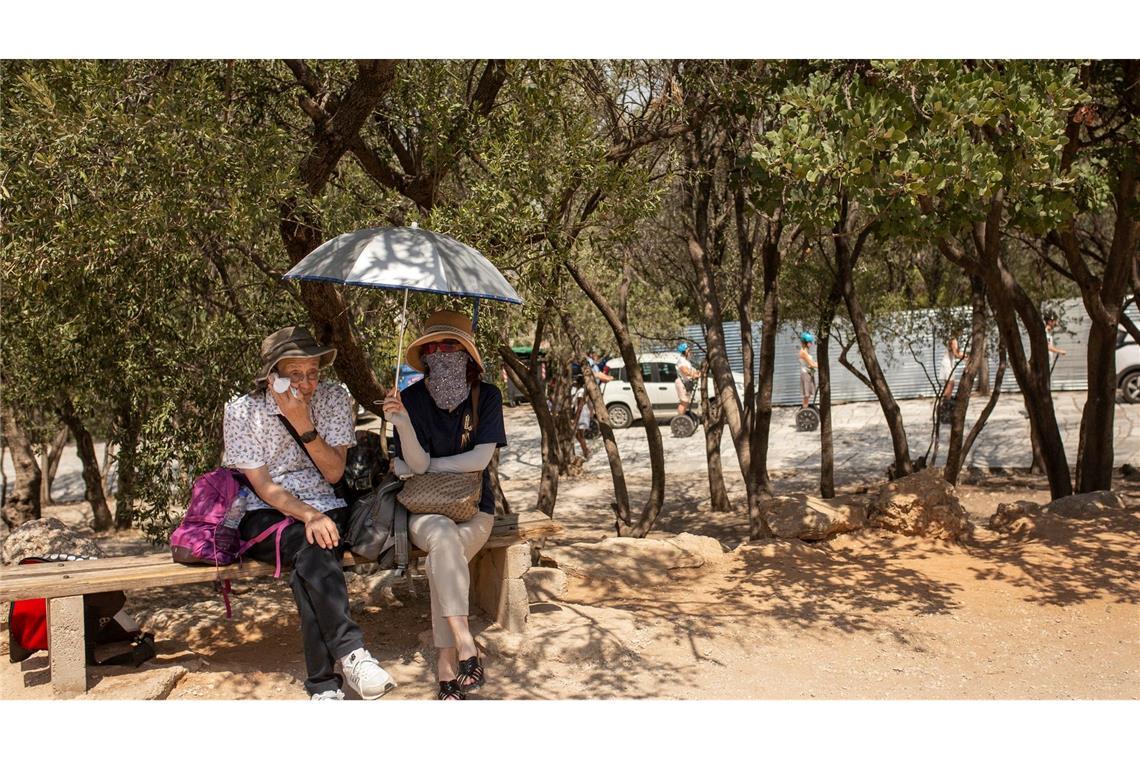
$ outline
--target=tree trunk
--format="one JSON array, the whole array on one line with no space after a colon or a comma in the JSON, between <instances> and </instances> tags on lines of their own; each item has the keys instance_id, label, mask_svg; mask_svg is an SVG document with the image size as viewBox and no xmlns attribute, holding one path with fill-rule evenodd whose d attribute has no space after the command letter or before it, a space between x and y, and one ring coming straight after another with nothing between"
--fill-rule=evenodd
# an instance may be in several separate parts
<instances>
[{"instance_id":1,"label":"tree trunk","mask_svg":"<svg viewBox=\"0 0 1140 760\"><path fill-rule=\"evenodd\" d=\"M1030 423L1032 440L1036 443L1049 481L1052 498L1056 499L1073 493L1066 453L1056 420L1049 380L1050 369L1043 322L1037 309L1019 288L1001 262L995 260L992 272L988 266L982 267L989 302L1009 357L1009 362L1022 392ZM1026 357L1018 324L1018 317L1030 339L1030 355Z\"/></svg>"},{"instance_id":2,"label":"tree trunk","mask_svg":"<svg viewBox=\"0 0 1140 760\"><path fill-rule=\"evenodd\" d=\"M1115 342L1118 327L1117 322L1092 320L1088 341L1087 377L1088 381L1087 395L1081 421L1076 478L1076 491L1082 493L1110 489L1112 484L1112 469L1114 461L1114 423L1116 388Z\"/></svg>"},{"instance_id":3,"label":"tree trunk","mask_svg":"<svg viewBox=\"0 0 1140 760\"><path fill-rule=\"evenodd\" d=\"M68 427L76 442L77 453L82 463L82 473L85 485L85 499L91 504L93 515L93 529L98 532L107 530L113 526L113 518L108 506L101 478L98 460L92 438L76 411L70 398L64 397L59 408L60 417Z\"/></svg>"},{"instance_id":4,"label":"tree trunk","mask_svg":"<svg viewBox=\"0 0 1140 760\"><path fill-rule=\"evenodd\" d=\"M985 425L996 404L1001 393L1001 387L1007 364L1006 354L1003 343L999 343L999 362L995 373L993 385L990 397L963 444L961 458L964 464L976 439Z\"/></svg>"},{"instance_id":5,"label":"tree trunk","mask_svg":"<svg viewBox=\"0 0 1140 760\"><path fill-rule=\"evenodd\" d=\"M1114 425L1116 389L1115 340L1124 306L1128 283L1138 261L1137 244L1140 234L1140 203L1138 199L1137 152L1130 148L1122 158L1114 190L1116 213L1111 244L1102 275L1098 279L1085 267L1073 223L1062 233L1063 249L1082 292L1082 298L1091 321L1087 358L1088 388L1081 424L1077 468L1077 491L1083 493L1111 488L1114 453ZM1140 82L1134 77L1130 87L1135 88Z\"/></svg>"},{"instance_id":6,"label":"tree trunk","mask_svg":"<svg viewBox=\"0 0 1140 760\"><path fill-rule=\"evenodd\" d=\"M697 239L690 233L687 247L697 280L697 290L704 296L701 318L707 341L707 358L717 393L716 403L728 426L746 488L750 538L763 538L772 535L763 514L762 497L766 483L756 482L752 462L752 437L745 424L742 402L738 397L727 354L727 350L723 332L723 313L707 253ZM762 336L768 335L766 324Z\"/></svg>"},{"instance_id":7,"label":"tree trunk","mask_svg":"<svg viewBox=\"0 0 1140 760\"><path fill-rule=\"evenodd\" d=\"M503 491L499 472L500 454L500 449L496 448L492 460L490 468L490 478L496 501L496 514L512 514L513 512L507 499Z\"/></svg>"},{"instance_id":8,"label":"tree trunk","mask_svg":"<svg viewBox=\"0 0 1140 760\"><path fill-rule=\"evenodd\" d=\"M27 522L41 518L40 490L42 474L26 434L19 425L11 408L6 404L0 404L3 424L3 433L7 440L13 461L15 473L15 481L11 495L6 497L0 515L10 528L14 529Z\"/></svg>"},{"instance_id":9,"label":"tree trunk","mask_svg":"<svg viewBox=\"0 0 1140 760\"><path fill-rule=\"evenodd\" d=\"M892 480L913 472L906 432L900 410L886 381L885 376L878 361L870 331L855 289L853 267L857 254L852 252L846 238L845 222L844 229L835 237L836 269L843 298L849 314L870 387L875 394L882 410L891 436L894 458Z\"/></svg>"},{"instance_id":10,"label":"tree trunk","mask_svg":"<svg viewBox=\"0 0 1140 760\"><path fill-rule=\"evenodd\" d=\"M970 354L957 389L947 455L944 468L944 479L952 485L957 485L960 470L964 461L962 447L965 422L969 400L980 367L984 361L984 346L986 334L985 294L984 285L980 278L971 275L972 300L972 324Z\"/></svg>"},{"instance_id":11,"label":"tree trunk","mask_svg":"<svg viewBox=\"0 0 1140 760\"><path fill-rule=\"evenodd\" d=\"M616 311L605 298L572 262L567 262L565 266L577 284L598 309L609 325L625 364L632 391L642 417L649 451L651 471L651 485L648 499L636 524L623 524L619 521L617 528L619 536L644 537L652 527L660 513L664 498L665 482L665 468L663 444L660 431L637 359L635 348L627 328L619 319Z\"/></svg>"},{"instance_id":12,"label":"tree trunk","mask_svg":"<svg viewBox=\"0 0 1140 760\"><path fill-rule=\"evenodd\" d=\"M988 395L991 391L990 376L988 362L987 348L985 342L978 348L981 354L977 380L974 391L979 394Z\"/></svg>"},{"instance_id":13,"label":"tree trunk","mask_svg":"<svg viewBox=\"0 0 1140 760\"><path fill-rule=\"evenodd\" d=\"M835 494L831 388L830 365L830 357L829 353L832 325L841 295L836 282L829 296L819 331L820 339L817 355L817 361L819 373L819 402L821 459L820 488L821 498L834 498Z\"/></svg>"},{"instance_id":14,"label":"tree trunk","mask_svg":"<svg viewBox=\"0 0 1140 760\"><path fill-rule=\"evenodd\" d=\"M117 478L115 524L117 529L129 529L132 525L135 511L137 454L138 445L141 434L141 426L140 415L125 402L117 415L121 441L117 461Z\"/></svg>"},{"instance_id":15,"label":"tree trunk","mask_svg":"<svg viewBox=\"0 0 1140 760\"><path fill-rule=\"evenodd\" d=\"M553 517L559 482L559 448L554 418L548 406L545 391L540 380L515 355L508 345L499 345L499 354L509 375L516 386L526 388L529 399L539 425L541 435L542 467L536 507L549 517Z\"/></svg>"},{"instance_id":16,"label":"tree trunk","mask_svg":"<svg viewBox=\"0 0 1140 760\"><path fill-rule=\"evenodd\" d=\"M940 251L968 274L982 277L993 317L1024 400L1030 423L1030 433L1035 451L1039 451L1049 483L1052 498L1056 499L1072 494L1072 484L1066 455L1056 418L1049 385L1050 363L1043 321L1040 312L1002 260L1002 227L1004 208L1004 193L1000 189L990 201L985 220L975 222L968 231L977 257L970 257L953 237L944 236L937 240ZM1030 352L1026 357L1018 322L1029 338ZM928 200L922 201L924 212L930 213L933 205Z\"/></svg>"},{"instance_id":17,"label":"tree trunk","mask_svg":"<svg viewBox=\"0 0 1140 760\"><path fill-rule=\"evenodd\" d=\"M756 409L750 432L751 464L750 475L758 490L766 496L771 496L772 490L767 464L771 423L773 414L772 399L774 380L774 369L779 312L778 307L778 278L781 260L780 251L775 241L767 241L763 248L763 288L762 327Z\"/></svg>"},{"instance_id":18,"label":"tree trunk","mask_svg":"<svg viewBox=\"0 0 1140 760\"><path fill-rule=\"evenodd\" d=\"M1067 458L1055 413L1050 386L1050 360L1042 317L1038 309L1005 265L1002 256L1001 228L1004 209L1004 194L999 190L991 201L985 221L975 223L971 237L980 262L971 274L980 274L984 279L990 306L1009 357L1009 362L1023 395L1031 427L1031 435L1037 444L1049 483L1052 498L1056 499L1072 494L1072 484ZM1030 340L1030 354L1026 357L1018 322Z\"/></svg>"},{"instance_id":19,"label":"tree trunk","mask_svg":"<svg viewBox=\"0 0 1140 760\"><path fill-rule=\"evenodd\" d=\"M47 506L54 503L50 494L64 450L69 439L69 431L66 425L62 425L44 452L44 463L41 468L42 472L41 499L42 506Z\"/></svg>"},{"instance_id":20,"label":"tree trunk","mask_svg":"<svg viewBox=\"0 0 1140 760\"><path fill-rule=\"evenodd\" d=\"M104 450L103 461L101 467L101 474L103 481L105 491L110 491L110 480L109 476L112 463L116 461L115 452L115 446L112 441L108 441L105 446Z\"/></svg>"},{"instance_id":21,"label":"tree trunk","mask_svg":"<svg viewBox=\"0 0 1140 760\"><path fill-rule=\"evenodd\" d=\"M591 366L579 333L569 314L560 310L560 317L577 359L582 367L587 401L593 410L594 416L598 423L600 435L608 459L615 496L615 500L611 505L618 524L632 524L632 508L620 453L601 389L591 370ZM575 427L577 423L576 417L574 421Z\"/></svg>"},{"instance_id":22,"label":"tree trunk","mask_svg":"<svg viewBox=\"0 0 1140 760\"><path fill-rule=\"evenodd\" d=\"M710 492L710 504L713 512L728 512L733 510L724 479L721 452L721 441L723 436L724 418L718 406L710 400L708 392L709 379L707 373L703 373L701 379L701 403L706 449L707 470Z\"/></svg>"}]
</instances>

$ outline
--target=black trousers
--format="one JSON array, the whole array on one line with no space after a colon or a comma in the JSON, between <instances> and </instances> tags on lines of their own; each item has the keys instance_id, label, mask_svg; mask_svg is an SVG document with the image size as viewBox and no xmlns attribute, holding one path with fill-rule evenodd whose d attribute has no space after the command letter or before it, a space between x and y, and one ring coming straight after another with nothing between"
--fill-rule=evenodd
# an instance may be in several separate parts
<instances>
[{"instance_id":1,"label":"black trousers","mask_svg":"<svg viewBox=\"0 0 1140 760\"><path fill-rule=\"evenodd\" d=\"M289 582L298 608L307 674L305 688L310 695L342 687L342 678L333 672L335 661L363 646L363 636L358 626L350 618L348 593L341 563L344 548L323 549L306 541L304 524L295 521L285 529L281 537L281 566L292 566ZM276 509L262 509L245 514L239 528L243 541L248 540L284 518ZM275 534L250 547L246 556L273 564L276 559ZM334 520L342 536L347 528L349 509L344 508L328 511L327 516Z\"/></svg>"}]
</instances>

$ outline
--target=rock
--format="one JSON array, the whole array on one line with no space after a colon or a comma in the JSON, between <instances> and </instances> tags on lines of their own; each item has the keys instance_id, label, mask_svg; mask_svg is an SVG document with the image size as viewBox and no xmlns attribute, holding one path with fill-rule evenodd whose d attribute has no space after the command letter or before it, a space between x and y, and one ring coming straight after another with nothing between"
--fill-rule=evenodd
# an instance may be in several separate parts
<instances>
[{"instance_id":1,"label":"rock","mask_svg":"<svg viewBox=\"0 0 1140 760\"><path fill-rule=\"evenodd\" d=\"M1112 491L1098 491L1089 493L1069 495L1044 505L1028 501L1022 501L999 505L995 514L991 516L988 525L990 529L1008 534L1022 534L1032 530L1041 517L1062 518L1072 520L1090 520L1109 514L1123 512L1128 508L1122 496Z\"/></svg>"},{"instance_id":2,"label":"rock","mask_svg":"<svg viewBox=\"0 0 1140 760\"><path fill-rule=\"evenodd\" d=\"M867 525L903 534L943 540L959 540L969 535L970 529L967 514L954 493L954 488L944 480L941 468L929 468L886 484L880 489L869 511Z\"/></svg>"},{"instance_id":3,"label":"rock","mask_svg":"<svg viewBox=\"0 0 1140 760\"><path fill-rule=\"evenodd\" d=\"M717 540L711 537L687 533L682 533L665 540L688 554L702 558L705 563L722 561L725 554L725 547Z\"/></svg>"},{"instance_id":4,"label":"rock","mask_svg":"<svg viewBox=\"0 0 1140 760\"><path fill-rule=\"evenodd\" d=\"M18 564L23 558L53 554L68 554L91 558L100 558L106 555L94 541L69 528L56 518L44 518L27 522L11 532L3 544L0 560L5 564Z\"/></svg>"},{"instance_id":5,"label":"rock","mask_svg":"<svg viewBox=\"0 0 1140 760\"><path fill-rule=\"evenodd\" d=\"M187 668L180 666L164 666L138 670L122 667L122 674L105 675L92 689L77 699L96 700L163 700L167 698L181 679L188 674Z\"/></svg>"},{"instance_id":6,"label":"rock","mask_svg":"<svg viewBox=\"0 0 1140 760\"><path fill-rule=\"evenodd\" d=\"M866 508L862 503L848 499L825 499L805 494L795 494L775 498L766 503L766 520L776 536L787 539L796 538L808 540L820 540L839 533L848 532L861 528L866 522Z\"/></svg>"},{"instance_id":7,"label":"rock","mask_svg":"<svg viewBox=\"0 0 1140 760\"><path fill-rule=\"evenodd\" d=\"M566 572L557 568L545 567L533 567L522 576L527 590L529 602L556 601L564 598L568 590L568 580Z\"/></svg>"},{"instance_id":8,"label":"rock","mask_svg":"<svg viewBox=\"0 0 1140 760\"><path fill-rule=\"evenodd\" d=\"M580 543L543 549L541 553L542 565L562 568L568 575L598 580L611 580L630 585L658 584L669 581L669 571L684 568L700 568L704 563L704 559L681 548L666 540L645 538L610 537L596 543Z\"/></svg>"},{"instance_id":9,"label":"rock","mask_svg":"<svg viewBox=\"0 0 1140 760\"><path fill-rule=\"evenodd\" d=\"M1101 516L1106 512L1122 511L1127 508L1123 497L1112 491L1106 490L1086 493L1076 494L1058 499L1040 508L1042 513L1073 519L1089 519Z\"/></svg>"},{"instance_id":10,"label":"rock","mask_svg":"<svg viewBox=\"0 0 1140 760\"><path fill-rule=\"evenodd\" d=\"M1014 503L1003 503L998 505L997 509L988 522L988 526L991 530L1008 533L1013 532L1020 532L1025 525L1025 518L1031 513L1035 513L1041 506L1031 501L1019 501Z\"/></svg>"}]
</instances>

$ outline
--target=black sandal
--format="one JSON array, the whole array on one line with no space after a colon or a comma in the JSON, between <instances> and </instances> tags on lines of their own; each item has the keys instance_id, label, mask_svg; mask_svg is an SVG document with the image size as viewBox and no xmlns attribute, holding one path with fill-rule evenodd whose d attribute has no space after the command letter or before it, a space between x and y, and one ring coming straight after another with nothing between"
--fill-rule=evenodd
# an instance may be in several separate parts
<instances>
[{"instance_id":1,"label":"black sandal","mask_svg":"<svg viewBox=\"0 0 1140 760\"><path fill-rule=\"evenodd\" d=\"M439 690L437 696L437 700L465 700L466 697L462 688L455 679L448 681L439 681Z\"/></svg>"},{"instance_id":2,"label":"black sandal","mask_svg":"<svg viewBox=\"0 0 1140 760\"><path fill-rule=\"evenodd\" d=\"M456 682L465 694L479 689L485 682L485 671L476 655L459 662Z\"/></svg>"}]
</instances>

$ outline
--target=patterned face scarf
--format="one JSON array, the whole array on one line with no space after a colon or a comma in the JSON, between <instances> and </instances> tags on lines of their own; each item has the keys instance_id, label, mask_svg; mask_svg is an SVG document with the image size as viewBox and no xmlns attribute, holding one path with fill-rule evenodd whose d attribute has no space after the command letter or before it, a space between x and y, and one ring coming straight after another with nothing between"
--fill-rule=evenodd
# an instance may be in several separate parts
<instances>
[{"instance_id":1,"label":"patterned face scarf","mask_svg":"<svg viewBox=\"0 0 1140 760\"><path fill-rule=\"evenodd\" d=\"M468 354L462 351L447 353L439 352L426 355L423 360L429 371L425 380L429 392L437 406L450 412L456 408L469 396L470 388L467 379L467 368Z\"/></svg>"}]
</instances>

